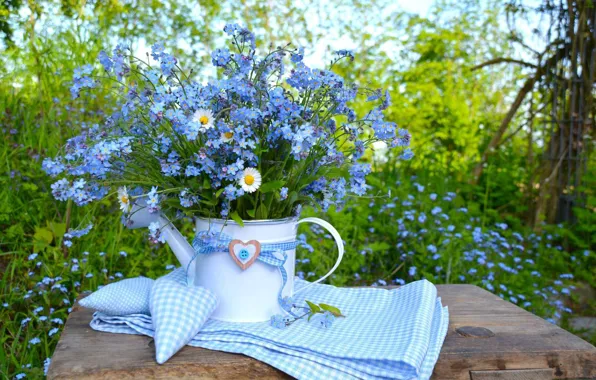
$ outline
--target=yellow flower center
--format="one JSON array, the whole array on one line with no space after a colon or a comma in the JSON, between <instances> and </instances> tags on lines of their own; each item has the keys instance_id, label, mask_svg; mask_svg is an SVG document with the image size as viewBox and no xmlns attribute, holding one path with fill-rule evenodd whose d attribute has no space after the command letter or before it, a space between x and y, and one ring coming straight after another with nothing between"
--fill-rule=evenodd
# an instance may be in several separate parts
<instances>
[{"instance_id":1,"label":"yellow flower center","mask_svg":"<svg viewBox=\"0 0 596 380\"><path fill-rule=\"evenodd\" d=\"M250 186L251 185L253 184L255 180L253 175L247 174L244 179L245 183Z\"/></svg>"},{"instance_id":2,"label":"yellow flower center","mask_svg":"<svg viewBox=\"0 0 596 380\"><path fill-rule=\"evenodd\" d=\"M120 199L122 203L127 204L129 201L128 197L126 195L122 195Z\"/></svg>"},{"instance_id":3,"label":"yellow flower center","mask_svg":"<svg viewBox=\"0 0 596 380\"><path fill-rule=\"evenodd\" d=\"M207 124L209 121L208 117L204 115L199 118L200 123L203 125Z\"/></svg>"},{"instance_id":4,"label":"yellow flower center","mask_svg":"<svg viewBox=\"0 0 596 380\"><path fill-rule=\"evenodd\" d=\"M230 139L233 137L233 132L225 132L224 135L225 138Z\"/></svg>"}]
</instances>

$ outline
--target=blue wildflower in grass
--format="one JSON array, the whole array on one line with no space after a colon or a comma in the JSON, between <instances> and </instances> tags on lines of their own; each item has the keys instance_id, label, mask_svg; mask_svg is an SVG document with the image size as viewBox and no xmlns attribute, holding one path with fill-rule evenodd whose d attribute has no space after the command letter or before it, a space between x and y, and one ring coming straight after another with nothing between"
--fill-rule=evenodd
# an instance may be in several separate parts
<instances>
[{"instance_id":1,"label":"blue wildflower in grass","mask_svg":"<svg viewBox=\"0 0 596 380\"><path fill-rule=\"evenodd\" d=\"M34 338L33 338L28 342L30 346L32 345L36 345L40 343L41 343L41 342L40 338L36 337Z\"/></svg>"},{"instance_id":2,"label":"blue wildflower in grass","mask_svg":"<svg viewBox=\"0 0 596 380\"><path fill-rule=\"evenodd\" d=\"M429 198L433 201L435 201L437 198L437 194L435 193L431 193L429 196Z\"/></svg>"},{"instance_id":3,"label":"blue wildflower in grass","mask_svg":"<svg viewBox=\"0 0 596 380\"><path fill-rule=\"evenodd\" d=\"M17 373L19 374L15 375L15 379L20 380L26 377L26 374L24 373Z\"/></svg>"},{"instance_id":4,"label":"blue wildflower in grass","mask_svg":"<svg viewBox=\"0 0 596 380\"><path fill-rule=\"evenodd\" d=\"M422 224L427 220L425 219L427 219L425 214L423 213L421 213L418 217L418 222Z\"/></svg>"},{"instance_id":5,"label":"blue wildflower in grass","mask_svg":"<svg viewBox=\"0 0 596 380\"><path fill-rule=\"evenodd\" d=\"M411 266L408 270L408 274L413 277L414 276L416 275L417 269L415 266Z\"/></svg>"},{"instance_id":6,"label":"blue wildflower in grass","mask_svg":"<svg viewBox=\"0 0 596 380\"><path fill-rule=\"evenodd\" d=\"M442 208L438 206L436 206L431 210L431 214L434 215L436 215L442 212Z\"/></svg>"},{"instance_id":7,"label":"blue wildflower in grass","mask_svg":"<svg viewBox=\"0 0 596 380\"><path fill-rule=\"evenodd\" d=\"M53 328L48 332L48 336L51 337L60 331L59 330L58 328Z\"/></svg>"},{"instance_id":8,"label":"blue wildflower in grass","mask_svg":"<svg viewBox=\"0 0 596 380\"><path fill-rule=\"evenodd\" d=\"M288 188L286 187L282 187L280 190L280 199L283 200L287 199L288 195Z\"/></svg>"},{"instance_id":9,"label":"blue wildflower in grass","mask_svg":"<svg viewBox=\"0 0 596 380\"><path fill-rule=\"evenodd\" d=\"M413 152L410 148L406 148L399 157L403 160L409 160L413 158L414 157L414 153Z\"/></svg>"},{"instance_id":10,"label":"blue wildflower in grass","mask_svg":"<svg viewBox=\"0 0 596 380\"><path fill-rule=\"evenodd\" d=\"M435 245L431 244L427 246L427 251L434 254L435 253L437 252L437 249Z\"/></svg>"},{"instance_id":11,"label":"blue wildflower in grass","mask_svg":"<svg viewBox=\"0 0 596 380\"><path fill-rule=\"evenodd\" d=\"M44 375L48 376L47 375L47 371L48 372L50 364L51 364L51 358L46 358L44 361Z\"/></svg>"}]
</instances>

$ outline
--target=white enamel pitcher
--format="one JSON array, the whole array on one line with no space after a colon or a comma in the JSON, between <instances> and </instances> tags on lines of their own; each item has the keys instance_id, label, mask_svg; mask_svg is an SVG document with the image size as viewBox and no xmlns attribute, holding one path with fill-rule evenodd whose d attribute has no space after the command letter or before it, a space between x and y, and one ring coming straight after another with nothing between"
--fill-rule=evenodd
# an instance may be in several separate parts
<instances>
[{"instance_id":1,"label":"white enamel pitcher","mask_svg":"<svg viewBox=\"0 0 596 380\"><path fill-rule=\"evenodd\" d=\"M277 299L283 283L279 268L257 260L244 270L235 262L228 251L196 255L194 249L168 219L157 213L151 214L144 208L133 206L128 227L133 228L147 227L151 222L159 221L161 234L176 256L183 268L188 268L189 283L210 289L217 295L219 303L211 318L224 321L237 322L260 322L269 320L272 315L284 313ZM284 266L288 279L283 289L282 297L292 296L329 277L338 267L343 257L344 251L343 241L335 228L327 222L318 218L309 217L303 219L291 218L272 220L245 221L243 227L232 220L196 218L196 232L205 231L221 233L242 241L257 240L261 245L291 242L296 240L298 225L302 223L315 223L326 229L333 236L338 248L338 258L329 272L319 279L295 291L294 284L296 254L294 249L285 251L287 257Z\"/></svg>"}]
</instances>

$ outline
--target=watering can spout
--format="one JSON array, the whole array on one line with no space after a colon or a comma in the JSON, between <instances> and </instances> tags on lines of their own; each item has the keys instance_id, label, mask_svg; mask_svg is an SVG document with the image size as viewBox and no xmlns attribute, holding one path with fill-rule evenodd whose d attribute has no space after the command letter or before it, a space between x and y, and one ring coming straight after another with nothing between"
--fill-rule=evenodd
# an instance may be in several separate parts
<instances>
[{"instance_id":1,"label":"watering can spout","mask_svg":"<svg viewBox=\"0 0 596 380\"><path fill-rule=\"evenodd\" d=\"M161 235L172 250L177 258L182 268L187 271L188 279L188 283L194 283L195 271L194 265L189 267L195 253L193 247L189 244L187 240L169 220L160 213L150 213L146 207L142 207L137 205L133 205L129 219L128 227L132 229L144 227L148 227L152 222L159 222L160 231Z\"/></svg>"}]
</instances>

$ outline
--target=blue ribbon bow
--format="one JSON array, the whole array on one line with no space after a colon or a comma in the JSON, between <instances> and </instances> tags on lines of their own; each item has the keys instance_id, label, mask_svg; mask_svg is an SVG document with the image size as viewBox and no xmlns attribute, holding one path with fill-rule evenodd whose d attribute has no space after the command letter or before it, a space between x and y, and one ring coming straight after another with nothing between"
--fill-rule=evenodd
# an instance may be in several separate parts
<instances>
[{"instance_id":1,"label":"blue ribbon bow","mask_svg":"<svg viewBox=\"0 0 596 380\"><path fill-rule=\"evenodd\" d=\"M292 315L294 314L291 310L291 305L287 305L284 301L282 295L283 290L287 282L287 273L284 266L287 259L287 255L285 251L295 249L299 245L297 241L279 243L261 244L261 251L257 259L263 263L277 267L282 278L282 285L278 294L278 302L283 309ZM223 233L215 233L207 231L201 231L196 234L192 244L195 251L195 254L185 270L188 278L188 271L191 265L199 254L208 254L216 252L229 252L229 243L233 240L232 237ZM276 253L282 256L284 258L279 258Z\"/></svg>"}]
</instances>

